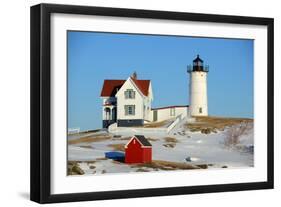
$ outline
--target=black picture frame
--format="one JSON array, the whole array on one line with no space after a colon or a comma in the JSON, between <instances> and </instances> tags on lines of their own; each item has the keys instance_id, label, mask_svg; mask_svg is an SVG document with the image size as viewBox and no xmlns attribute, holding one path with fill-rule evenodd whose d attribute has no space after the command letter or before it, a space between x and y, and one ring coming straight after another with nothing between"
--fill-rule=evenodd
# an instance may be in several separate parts
<instances>
[{"instance_id":1,"label":"black picture frame","mask_svg":"<svg viewBox=\"0 0 281 207\"><path fill-rule=\"evenodd\" d=\"M220 15L191 13L127 9L66 5L46 4L40 4L31 7L31 35L30 39L31 45L31 141L30 161L31 159L30 190L30 200L40 203L46 203L95 200L158 196L203 193L231 191L253 190L260 189L272 189L274 186L274 150L273 144L274 128L274 104L273 100L274 92L274 69L274 19L268 18ZM50 109L51 105L51 97L50 82L51 78L50 69L50 34L51 30L50 15L53 13L59 13L123 17L146 18L153 19L176 20L187 21L217 23L245 24L250 25L262 25L267 26L267 41L268 45L267 50L267 91L268 95L267 100L267 111L268 115L267 124L268 129L267 134L267 182L255 182L232 184L206 185L202 186L180 187L129 190L98 192L91 192L68 194L51 194L51 179L50 175L51 165L50 155L51 145L50 141L51 119Z\"/></svg>"}]
</instances>

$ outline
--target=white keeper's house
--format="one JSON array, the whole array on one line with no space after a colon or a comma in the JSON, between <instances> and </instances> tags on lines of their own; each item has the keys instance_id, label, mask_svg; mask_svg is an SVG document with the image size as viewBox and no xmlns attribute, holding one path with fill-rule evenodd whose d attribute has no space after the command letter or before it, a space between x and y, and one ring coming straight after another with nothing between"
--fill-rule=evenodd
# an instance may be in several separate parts
<instances>
[{"instance_id":1,"label":"white keeper's house","mask_svg":"<svg viewBox=\"0 0 281 207\"><path fill-rule=\"evenodd\" d=\"M189 100L190 106L186 105L168 106L157 108L151 108L151 104L153 100L153 93L151 80L141 80L137 78L137 74L135 73L126 80L104 80L103 86L101 91L103 118L103 128L108 128L109 125L116 123L118 127L136 126L143 126L145 122L157 122L175 118L180 115L183 114L187 116L208 116L207 99L207 78L208 68L203 65L203 60L199 59L199 54L193 62L193 66L188 68L188 73L190 73Z\"/></svg>"}]
</instances>

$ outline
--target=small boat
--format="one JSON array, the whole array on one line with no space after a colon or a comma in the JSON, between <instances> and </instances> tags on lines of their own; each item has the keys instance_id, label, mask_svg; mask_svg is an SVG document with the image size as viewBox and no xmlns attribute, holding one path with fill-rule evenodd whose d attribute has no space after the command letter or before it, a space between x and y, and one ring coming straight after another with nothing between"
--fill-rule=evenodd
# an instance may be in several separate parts
<instances>
[{"instance_id":1,"label":"small boat","mask_svg":"<svg viewBox=\"0 0 281 207\"><path fill-rule=\"evenodd\" d=\"M105 155L106 158L111 159L118 161L124 161L125 157L125 154L122 152L113 151L111 152L106 152Z\"/></svg>"}]
</instances>

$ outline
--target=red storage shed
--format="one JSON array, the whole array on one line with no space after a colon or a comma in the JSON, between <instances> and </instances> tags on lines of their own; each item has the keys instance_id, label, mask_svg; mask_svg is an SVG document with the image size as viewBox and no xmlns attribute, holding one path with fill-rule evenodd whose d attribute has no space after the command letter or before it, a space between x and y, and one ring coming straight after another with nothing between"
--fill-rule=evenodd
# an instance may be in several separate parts
<instances>
[{"instance_id":1,"label":"red storage shed","mask_svg":"<svg viewBox=\"0 0 281 207\"><path fill-rule=\"evenodd\" d=\"M125 163L147 163L151 162L152 158L152 146L148 140L142 135L134 135L125 146Z\"/></svg>"}]
</instances>

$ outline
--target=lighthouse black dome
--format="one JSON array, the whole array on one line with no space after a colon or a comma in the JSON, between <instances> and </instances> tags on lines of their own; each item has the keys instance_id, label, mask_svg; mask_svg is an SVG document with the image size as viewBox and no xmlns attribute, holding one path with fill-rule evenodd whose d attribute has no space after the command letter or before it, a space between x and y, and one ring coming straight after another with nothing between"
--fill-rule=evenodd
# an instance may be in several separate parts
<instances>
[{"instance_id":1,"label":"lighthouse black dome","mask_svg":"<svg viewBox=\"0 0 281 207\"><path fill-rule=\"evenodd\" d=\"M203 62L203 61L199 56L198 54L197 56L193 61L193 63L198 62L204 63Z\"/></svg>"},{"instance_id":2,"label":"lighthouse black dome","mask_svg":"<svg viewBox=\"0 0 281 207\"><path fill-rule=\"evenodd\" d=\"M193 61L193 70L191 71L199 71L208 72L204 70L204 67L203 62L204 62L199 56L198 54L197 56Z\"/></svg>"}]
</instances>

